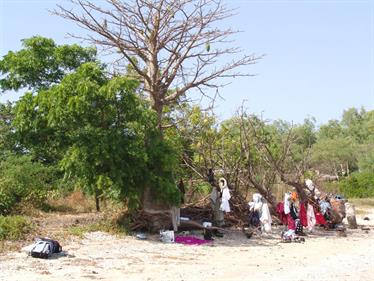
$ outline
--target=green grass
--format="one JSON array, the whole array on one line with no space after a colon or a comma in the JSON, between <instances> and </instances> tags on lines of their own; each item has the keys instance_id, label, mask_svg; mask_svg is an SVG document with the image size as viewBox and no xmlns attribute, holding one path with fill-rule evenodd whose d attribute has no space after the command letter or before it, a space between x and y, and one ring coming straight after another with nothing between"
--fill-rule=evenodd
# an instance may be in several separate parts
<instances>
[{"instance_id":1,"label":"green grass","mask_svg":"<svg viewBox=\"0 0 374 281\"><path fill-rule=\"evenodd\" d=\"M35 227L35 226L30 220L23 216L17 216L0 216L0 240L19 240L32 231Z\"/></svg>"}]
</instances>

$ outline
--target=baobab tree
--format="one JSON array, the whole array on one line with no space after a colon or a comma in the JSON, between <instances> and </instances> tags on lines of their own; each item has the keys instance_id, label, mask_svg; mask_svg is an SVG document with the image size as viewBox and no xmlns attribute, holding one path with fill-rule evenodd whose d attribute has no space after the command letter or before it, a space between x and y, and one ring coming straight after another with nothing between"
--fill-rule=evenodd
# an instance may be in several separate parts
<instances>
[{"instance_id":1,"label":"baobab tree","mask_svg":"<svg viewBox=\"0 0 374 281\"><path fill-rule=\"evenodd\" d=\"M78 24L90 32L84 37L79 37L102 47L107 51L116 54L115 65L120 68L130 65L136 75L142 82L144 92L148 94L152 109L157 113L158 120L157 125L162 131L163 123L163 111L165 106L172 105L183 99L190 90L197 89L202 95L206 95L206 89L217 89L225 84L220 78L231 78L239 76L248 76L248 73L243 73L237 68L255 63L260 57L253 55L240 54L242 49L236 46L227 46L235 43L229 38L238 32L230 28L218 28L218 23L234 15L234 11L222 4L220 0L130 0L126 1L114 0L103 0L103 7L91 1L81 0L71 0L75 7L80 9L69 9L60 5L53 13Z\"/></svg>"}]
</instances>

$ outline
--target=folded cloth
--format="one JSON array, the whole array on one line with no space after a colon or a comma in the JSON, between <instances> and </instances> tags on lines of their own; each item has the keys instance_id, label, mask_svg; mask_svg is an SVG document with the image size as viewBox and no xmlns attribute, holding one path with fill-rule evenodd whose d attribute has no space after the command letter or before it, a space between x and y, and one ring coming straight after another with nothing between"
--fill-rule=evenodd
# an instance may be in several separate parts
<instances>
[{"instance_id":1,"label":"folded cloth","mask_svg":"<svg viewBox=\"0 0 374 281\"><path fill-rule=\"evenodd\" d=\"M211 240L205 240L201 239L191 236L179 236L175 237L175 243L178 243L188 245L200 245L205 244L211 242Z\"/></svg>"}]
</instances>

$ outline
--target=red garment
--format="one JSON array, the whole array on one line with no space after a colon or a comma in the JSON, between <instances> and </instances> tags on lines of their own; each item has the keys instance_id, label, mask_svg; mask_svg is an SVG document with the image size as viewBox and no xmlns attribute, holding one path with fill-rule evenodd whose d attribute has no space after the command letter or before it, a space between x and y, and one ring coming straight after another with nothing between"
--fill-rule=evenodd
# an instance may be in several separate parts
<instances>
[{"instance_id":1,"label":"red garment","mask_svg":"<svg viewBox=\"0 0 374 281\"><path fill-rule=\"evenodd\" d=\"M301 223L304 227L307 227L308 225L307 218L307 214L306 209L304 203L300 203L300 207L299 216Z\"/></svg>"},{"instance_id":2,"label":"red garment","mask_svg":"<svg viewBox=\"0 0 374 281\"><path fill-rule=\"evenodd\" d=\"M296 230L296 226L295 221L290 214L287 214L287 224L288 230Z\"/></svg>"},{"instance_id":3,"label":"red garment","mask_svg":"<svg viewBox=\"0 0 374 281\"><path fill-rule=\"evenodd\" d=\"M287 225L288 219L287 221L287 216L284 212L284 204L283 202L279 202L277 205L277 207L276 211L280 220L283 223L281 224Z\"/></svg>"},{"instance_id":4,"label":"red garment","mask_svg":"<svg viewBox=\"0 0 374 281\"><path fill-rule=\"evenodd\" d=\"M326 225L327 223L323 215L319 212L318 213L314 207L315 216L316 220L316 224L319 225Z\"/></svg>"}]
</instances>

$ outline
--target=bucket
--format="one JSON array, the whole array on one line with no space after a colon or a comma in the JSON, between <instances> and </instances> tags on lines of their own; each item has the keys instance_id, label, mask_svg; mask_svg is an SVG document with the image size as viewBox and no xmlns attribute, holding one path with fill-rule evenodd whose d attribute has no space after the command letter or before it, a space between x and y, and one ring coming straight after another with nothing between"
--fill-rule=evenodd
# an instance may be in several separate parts
<instances>
[{"instance_id":1,"label":"bucket","mask_svg":"<svg viewBox=\"0 0 374 281\"><path fill-rule=\"evenodd\" d=\"M174 243L174 239L175 239L174 235L174 231L160 231L160 240L165 243Z\"/></svg>"}]
</instances>

